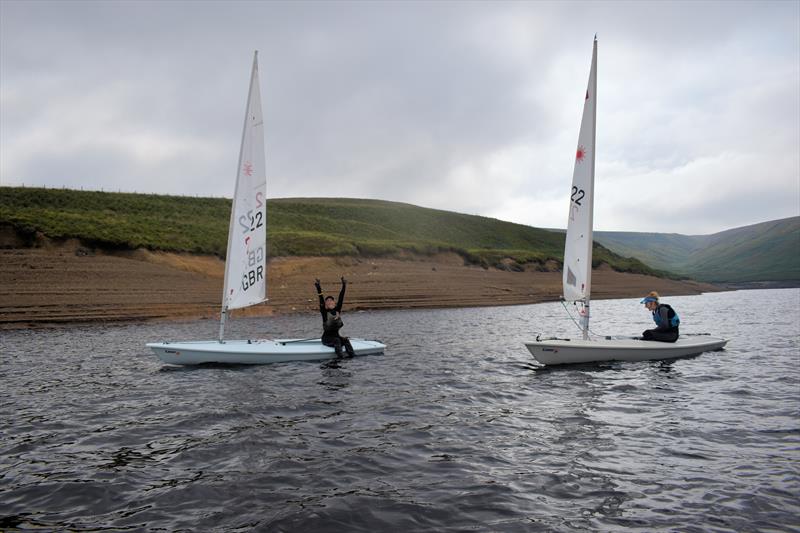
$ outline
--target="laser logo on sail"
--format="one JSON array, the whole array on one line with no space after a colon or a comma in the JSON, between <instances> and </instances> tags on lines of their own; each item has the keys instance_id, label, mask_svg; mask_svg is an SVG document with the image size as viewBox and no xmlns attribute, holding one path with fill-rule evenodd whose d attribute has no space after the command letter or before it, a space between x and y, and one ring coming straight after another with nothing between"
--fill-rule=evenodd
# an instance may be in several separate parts
<instances>
[{"instance_id":1,"label":"laser logo on sail","mask_svg":"<svg viewBox=\"0 0 800 533\"><path fill-rule=\"evenodd\" d=\"M583 145L579 145L576 152L576 160L578 163L582 163L585 158L586 154L586 150Z\"/></svg>"}]
</instances>

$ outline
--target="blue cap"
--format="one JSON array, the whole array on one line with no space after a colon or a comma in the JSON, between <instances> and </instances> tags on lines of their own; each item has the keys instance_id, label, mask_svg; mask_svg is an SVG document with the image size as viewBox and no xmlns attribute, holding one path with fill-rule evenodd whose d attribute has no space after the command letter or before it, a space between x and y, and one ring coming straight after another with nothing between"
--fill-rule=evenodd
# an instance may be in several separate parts
<instances>
[{"instance_id":1,"label":"blue cap","mask_svg":"<svg viewBox=\"0 0 800 533\"><path fill-rule=\"evenodd\" d=\"M643 304L650 302L658 302L658 299L650 296L648 296L641 300L640 303Z\"/></svg>"}]
</instances>

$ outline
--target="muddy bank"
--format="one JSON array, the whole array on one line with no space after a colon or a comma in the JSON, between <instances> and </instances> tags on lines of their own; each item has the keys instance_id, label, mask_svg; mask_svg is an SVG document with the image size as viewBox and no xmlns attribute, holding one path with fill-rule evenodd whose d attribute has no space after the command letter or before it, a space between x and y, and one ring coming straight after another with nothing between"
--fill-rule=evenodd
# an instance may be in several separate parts
<instances>
[{"instance_id":1,"label":"muddy bank","mask_svg":"<svg viewBox=\"0 0 800 533\"><path fill-rule=\"evenodd\" d=\"M219 312L224 262L214 257L144 251L112 252L91 251L75 241L37 248L0 249L0 328L21 328L57 324L213 317ZM268 280L269 303L233 313L251 315L314 312L316 304L313 280L319 276L327 292L338 292L340 275L348 279L347 309L370 309L477 306L523 304L557 300L561 292L561 273L532 271L515 272L464 265L463 259L454 253L437 256L400 259L374 259L295 257L276 258L270 262ZM697 294L719 289L709 284L668 280L641 275L617 273L608 268L599 268L593 276L593 299L635 297L654 289L665 295Z\"/></svg>"}]
</instances>

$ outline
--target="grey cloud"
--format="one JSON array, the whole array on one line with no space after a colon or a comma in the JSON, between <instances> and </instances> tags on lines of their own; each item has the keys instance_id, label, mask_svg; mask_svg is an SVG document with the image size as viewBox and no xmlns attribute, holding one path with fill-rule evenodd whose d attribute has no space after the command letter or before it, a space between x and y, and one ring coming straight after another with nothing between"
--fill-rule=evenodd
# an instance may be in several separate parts
<instances>
[{"instance_id":1,"label":"grey cloud","mask_svg":"<svg viewBox=\"0 0 800 533\"><path fill-rule=\"evenodd\" d=\"M600 32L600 109L598 113L598 166L623 173L597 177L612 183L632 173L675 172L694 161L728 151L753 152L767 165L800 141L799 5L787 2L602 3L350 2L5 2L0 8L0 181L175 193L231 195L252 49L258 49L265 119L270 196L359 196L402 201L467 212L496 213L501 205L529 196L533 202L558 196L568 188L593 32ZM766 209L743 202L735 217L701 216L696 222L710 231L770 218ZM788 173L774 185L788 197L796 191L798 168L782 162ZM635 220L621 215L606 221L610 229L640 230ZM519 152L503 171L490 170L487 163L510 150ZM551 227L563 225L562 220L539 220L534 216L516 221ZM463 177L463 170L485 174L485 188ZM636 193L613 201L635 207ZM668 220L654 231L673 231ZM65 136L62 148L52 145Z\"/></svg>"}]
</instances>

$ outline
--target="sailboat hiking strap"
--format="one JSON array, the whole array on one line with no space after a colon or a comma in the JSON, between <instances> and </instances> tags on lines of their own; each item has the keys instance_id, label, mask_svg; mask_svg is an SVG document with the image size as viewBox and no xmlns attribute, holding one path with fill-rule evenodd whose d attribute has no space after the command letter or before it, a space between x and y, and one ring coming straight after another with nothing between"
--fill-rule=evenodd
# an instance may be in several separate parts
<instances>
[{"instance_id":1,"label":"sailboat hiking strap","mask_svg":"<svg viewBox=\"0 0 800 533\"><path fill-rule=\"evenodd\" d=\"M318 339L319 338L316 337L312 338L298 339L280 342L278 343L282 345L283 345L295 343L306 342L318 340Z\"/></svg>"}]
</instances>

